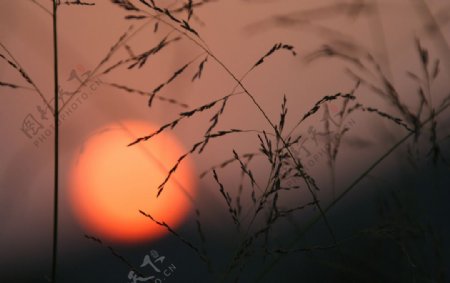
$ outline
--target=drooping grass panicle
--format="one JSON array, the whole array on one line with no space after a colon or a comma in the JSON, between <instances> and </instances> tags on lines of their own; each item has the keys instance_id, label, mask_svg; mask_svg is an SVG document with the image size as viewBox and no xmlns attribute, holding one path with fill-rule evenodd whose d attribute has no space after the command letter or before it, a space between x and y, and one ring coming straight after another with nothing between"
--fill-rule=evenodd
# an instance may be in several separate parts
<instances>
[{"instance_id":1,"label":"drooping grass panicle","mask_svg":"<svg viewBox=\"0 0 450 283\"><path fill-rule=\"evenodd\" d=\"M146 136L141 137L128 144L128 146L131 146L136 144L140 142L146 141L157 135L163 131L167 129L172 129L177 126L180 121L187 118L191 117L194 115L210 109L216 105L218 103L229 97L240 94L242 93L240 92L236 93L232 93L208 103L200 106L192 110L180 113L178 118L166 124L161 127L156 131Z\"/></svg>"},{"instance_id":2,"label":"drooping grass panicle","mask_svg":"<svg viewBox=\"0 0 450 283\"><path fill-rule=\"evenodd\" d=\"M353 88L349 91L350 96L345 98L342 104L341 110L340 110L338 114L342 120L343 119L344 119L346 115L346 111L348 108L350 102L356 100L352 98L357 96L354 95L361 85L361 81L357 80Z\"/></svg>"},{"instance_id":3,"label":"drooping grass panicle","mask_svg":"<svg viewBox=\"0 0 450 283\"><path fill-rule=\"evenodd\" d=\"M173 21L177 23L181 23L181 21L174 16L172 14L168 9L163 9L164 13Z\"/></svg>"},{"instance_id":4,"label":"drooping grass panicle","mask_svg":"<svg viewBox=\"0 0 450 283\"><path fill-rule=\"evenodd\" d=\"M194 144L190 150L184 154L179 157L174 166L170 169L163 182L158 186L158 191L157 196L158 198L163 191L165 187L165 186L170 179L171 177L176 171L178 167L184 160L187 156L192 154L198 151L199 154L204 145L208 142L210 138L216 138L221 137L225 135L237 133L248 132L254 132L254 130L249 130L245 131L237 129L231 129L233 130L226 131L222 131L217 134L215 134L207 136L202 140ZM159 133L165 129L161 128L159 128L161 129L154 133L154 135L158 134ZM166 125L170 125L170 122L169 124ZM173 123L172 126L173 128Z\"/></svg>"},{"instance_id":5,"label":"drooping grass panicle","mask_svg":"<svg viewBox=\"0 0 450 283\"><path fill-rule=\"evenodd\" d=\"M97 73L105 63L109 61L113 54L114 54L118 51L120 47L126 44L126 42L143 30L146 24L142 24L139 28L135 29L131 25L128 29L110 49L108 53L92 71L88 72L87 76L78 86L73 92L72 90L70 97L65 101L61 107L60 111L62 111L71 101L75 96L89 81L97 78L105 73L97 74ZM121 60L117 65L122 63ZM131 30L135 30L132 33Z\"/></svg>"},{"instance_id":6,"label":"drooping grass panicle","mask_svg":"<svg viewBox=\"0 0 450 283\"><path fill-rule=\"evenodd\" d=\"M293 46L285 44L279 43L273 46L271 50L264 56L239 79L234 87L232 92L234 93L239 86L242 86L242 82L251 72L255 67L263 63L265 58L270 57L274 53L279 50L285 49L291 51L295 55L297 54L293 50ZM227 99L225 99L222 104L222 107L214 115L211 119L211 124L207 131L206 130L205 136L208 136L212 130L216 127L220 117L224 112L227 101ZM201 62L198 73L193 77L196 78L197 74L201 74L201 70L203 69L203 64L206 62L207 58ZM286 113L282 114L282 120L280 120L280 125L284 126L284 119L287 112L286 108ZM201 148L200 153L202 152L208 143L208 139ZM285 102L283 107L286 107L286 102Z\"/></svg>"},{"instance_id":7,"label":"drooping grass panicle","mask_svg":"<svg viewBox=\"0 0 450 283\"><path fill-rule=\"evenodd\" d=\"M92 236L92 235L85 234L84 237L89 240L94 242L106 248L110 251L112 255L118 259L123 263L128 266L128 268L136 273L137 275L142 276L144 275L128 260L114 249L113 247L104 243L100 238Z\"/></svg>"},{"instance_id":8,"label":"drooping grass panicle","mask_svg":"<svg viewBox=\"0 0 450 283\"><path fill-rule=\"evenodd\" d=\"M275 156L273 150L272 146L272 142L268 137L266 132L264 130L262 135L258 135L259 141L260 139L260 152L264 154L268 159L272 166L273 167L275 163L274 156Z\"/></svg>"},{"instance_id":9,"label":"drooping grass panicle","mask_svg":"<svg viewBox=\"0 0 450 283\"><path fill-rule=\"evenodd\" d=\"M4 55L0 53L0 58L1 58L5 61L17 71L19 72L21 76L25 79L25 81L31 85L33 84L32 80L31 79L25 71L19 66L11 60L7 59Z\"/></svg>"},{"instance_id":10,"label":"drooping grass panicle","mask_svg":"<svg viewBox=\"0 0 450 283\"><path fill-rule=\"evenodd\" d=\"M291 52L293 56L296 56L298 54L294 51L294 47L292 45L280 43L276 43L266 54L262 57L252 66L251 70L262 64L265 60L276 52L282 50L286 50Z\"/></svg>"},{"instance_id":11,"label":"drooping grass panicle","mask_svg":"<svg viewBox=\"0 0 450 283\"><path fill-rule=\"evenodd\" d=\"M128 66L128 69L132 69L136 67L141 68L144 66L150 56L157 54L159 52L170 44L178 41L181 39L179 36L169 39L168 38L173 31L171 31L164 37L162 39L157 45L149 50L142 53L130 59L125 61L124 63L128 63L131 62L133 63Z\"/></svg>"},{"instance_id":12,"label":"drooping grass panicle","mask_svg":"<svg viewBox=\"0 0 450 283\"><path fill-rule=\"evenodd\" d=\"M343 98L345 100L354 100L357 98L351 93L344 94L342 93L338 93L334 95L329 95L325 96L315 103L315 105L306 113L302 116L302 117L296 124L289 133L289 136L296 130L301 123L309 117L316 113L321 107L321 106L327 102L329 102L335 100L339 98Z\"/></svg>"},{"instance_id":13,"label":"drooping grass panicle","mask_svg":"<svg viewBox=\"0 0 450 283\"><path fill-rule=\"evenodd\" d=\"M128 11L135 11L137 12L141 10L135 6L131 1L127 0L111 0L112 3L119 6L120 7Z\"/></svg>"},{"instance_id":14,"label":"drooping grass panicle","mask_svg":"<svg viewBox=\"0 0 450 283\"><path fill-rule=\"evenodd\" d=\"M211 131L216 127L219 121L219 118L223 113L227 104L228 98L230 97L226 97L222 100L222 104L218 111L216 112L210 120L211 123L209 127L204 135L206 138L206 139L199 151L199 153L202 153L209 142L210 137L212 137L211 135Z\"/></svg>"},{"instance_id":15,"label":"drooping grass panicle","mask_svg":"<svg viewBox=\"0 0 450 283\"><path fill-rule=\"evenodd\" d=\"M199 33L194 29L191 26L187 21L183 20L182 24L179 26L181 27L198 37L200 37Z\"/></svg>"},{"instance_id":16,"label":"drooping grass panicle","mask_svg":"<svg viewBox=\"0 0 450 283\"><path fill-rule=\"evenodd\" d=\"M134 58L136 56L133 51L131 47L128 44L124 43L124 47L128 54L130 58Z\"/></svg>"},{"instance_id":17,"label":"drooping grass panicle","mask_svg":"<svg viewBox=\"0 0 450 283\"><path fill-rule=\"evenodd\" d=\"M437 78L440 72L440 61L439 59L435 59L431 72L431 79L434 80Z\"/></svg>"},{"instance_id":18,"label":"drooping grass panicle","mask_svg":"<svg viewBox=\"0 0 450 283\"><path fill-rule=\"evenodd\" d=\"M0 87L5 87L15 89L20 89L35 90L32 88L28 87L15 84L4 82L0 81Z\"/></svg>"},{"instance_id":19,"label":"drooping grass panicle","mask_svg":"<svg viewBox=\"0 0 450 283\"><path fill-rule=\"evenodd\" d=\"M4 54L0 53L0 57L19 73L24 80L33 87L33 88L38 94L47 107L53 112L53 107L50 103L46 98L42 92L34 82L25 70L19 63L13 55L9 50L4 44L0 43L0 47L4 50L9 57L8 59Z\"/></svg>"},{"instance_id":20,"label":"drooping grass panicle","mask_svg":"<svg viewBox=\"0 0 450 283\"><path fill-rule=\"evenodd\" d=\"M242 92L238 93L234 93L224 96L220 98L198 107L192 110L180 113L180 116L183 117L190 117L196 114L212 108L221 101L223 105L223 101L229 99L231 96L242 93Z\"/></svg>"},{"instance_id":21,"label":"drooping grass panicle","mask_svg":"<svg viewBox=\"0 0 450 283\"><path fill-rule=\"evenodd\" d=\"M344 122L347 117L348 112L347 111L349 107L350 101L354 100L350 98L346 98L343 102L340 110L336 116L340 117L339 118L338 125L338 132L334 137L333 141L334 141L331 159L333 166L335 166L335 164L342 139L345 133L349 131L349 127L343 127ZM353 97L360 85L360 81L357 81L354 88L350 91L350 93ZM334 171L333 174L335 174Z\"/></svg>"},{"instance_id":22,"label":"drooping grass panicle","mask_svg":"<svg viewBox=\"0 0 450 283\"><path fill-rule=\"evenodd\" d=\"M248 97L249 97L256 107L264 117L265 119L276 132L280 137L280 139L284 144L286 147L286 143L278 132L275 126L255 98L245 87L242 83L229 69L205 46L201 44L193 38L178 29L173 25L165 21L161 20L162 22L179 31L189 39L202 49L218 63L236 82L243 90ZM288 148L288 151L296 164L296 168L301 172L301 176L305 178L307 181L308 188L313 197L316 198L310 186L318 190L318 188L315 182L312 177L307 174L304 170L300 162L290 153ZM334 239L334 235L324 213L322 214L329 230ZM153 9L160 13L164 12L163 10L154 6ZM318 203L317 205L321 213L322 211Z\"/></svg>"},{"instance_id":23,"label":"drooping grass panicle","mask_svg":"<svg viewBox=\"0 0 450 283\"><path fill-rule=\"evenodd\" d=\"M252 189L251 196L254 206L254 212L248 225L247 226L247 234L248 234L253 223L260 213L262 211L267 207L270 197L272 197L272 205L269 209L269 214L274 214L272 213L278 209L274 205L276 206L276 202L278 198L278 193L283 189L281 186L281 171L285 163L284 160L288 155L283 154L284 148L278 148L274 151L272 151L272 143L265 133L263 133L265 141L264 141L259 133L258 136L261 142L262 151L269 159L269 163L271 163L271 172L270 172L266 188L263 191L255 181L257 187L261 193L258 200L256 199L254 187L252 182ZM253 175L249 169L239 160L242 174L247 174L252 181L253 179ZM271 227L267 227L264 231L268 233ZM245 219L251 211L251 208L244 217ZM236 157L238 153L233 152Z\"/></svg>"},{"instance_id":24,"label":"drooping grass panicle","mask_svg":"<svg viewBox=\"0 0 450 283\"><path fill-rule=\"evenodd\" d=\"M162 227L163 227L188 247L194 251L200 258L202 260L206 263L208 263L209 259L202 253L200 249L184 237L183 237L167 224L166 222L157 220L151 215L139 209L139 213L148 218L154 223Z\"/></svg>"},{"instance_id":25,"label":"drooping grass panicle","mask_svg":"<svg viewBox=\"0 0 450 283\"><path fill-rule=\"evenodd\" d=\"M194 11L193 8L193 2L192 0L188 0L188 3L186 4L187 14L188 12L187 21L189 21L190 20L192 16Z\"/></svg>"},{"instance_id":26,"label":"drooping grass panicle","mask_svg":"<svg viewBox=\"0 0 450 283\"><path fill-rule=\"evenodd\" d=\"M205 144L207 140L211 138L215 138L223 136L234 133L254 132L258 130L252 130L234 129L230 129L228 130L220 130L216 132L212 133L209 134L205 136ZM200 149L199 152L200 154L202 151L202 149ZM204 148L204 145L201 147Z\"/></svg>"},{"instance_id":27,"label":"drooping grass panicle","mask_svg":"<svg viewBox=\"0 0 450 283\"><path fill-rule=\"evenodd\" d=\"M429 64L429 53L427 49L423 47L421 43L419 38L416 37L415 40L416 49L417 49L420 59L421 62L424 67L424 74L429 74L428 68Z\"/></svg>"},{"instance_id":28,"label":"drooping grass panicle","mask_svg":"<svg viewBox=\"0 0 450 283\"><path fill-rule=\"evenodd\" d=\"M249 169L248 168L240 158L238 154L234 149L233 151L233 155L235 159L239 162L241 169L244 174L248 176L251 182L251 186L254 187L256 186L259 187L255 179L251 170Z\"/></svg>"},{"instance_id":29,"label":"drooping grass panicle","mask_svg":"<svg viewBox=\"0 0 450 283\"><path fill-rule=\"evenodd\" d=\"M232 199L229 193L225 191L223 184L221 183L217 174L216 170L213 170L213 175L214 179L218 185L219 186L219 190L226 203L228 210L233 221L237 228L238 230L240 226L240 222L237 211L234 207L232 203Z\"/></svg>"},{"instance_id":30,"label":"drooping grass panicle","mask_svg":"<svg viewBox=\"0 0 450 283\"><path fill-rule=\"evenodd\" d=\"M300 121L302 122L307 118L316 113L320 108L322 104L326 104L326 102L332 101L340 97L344 98L345 99L350 99L352 100L357 98L351 94L346 94L338 93L334 95L329 95L325 96L314 105L312 109L307 112L301 119Z\"/></svg>"},{"instance_id":31,"label":"drooping grass panicle","mask_svg":"<svg viewBox=\"0 0 450 283\"><path fill-rule=\"evenodd\" d=\"M338 50L332 46L326 45L322 49L311 54L308 60L311 61L324 56L341 58L342 59L357 67L361 71L372 75L377 82L373 83L366 79L362 75L358 75L353 71L347 68L346 72L357 81L367 86L376 93L385 98L402 114L404 120L408 123L415 125L417 124L417 119L415 116L401 100L400 96L391 81L388 79L375 59L369 52L363 52L366 56L357 57ZM375 74L369 70L375 70Z\"/></svg>"},{"instance_id":32,"label":"drooping grass panicle","mask_svg":"<svg viewBox=\"0 0 450 283\"><path fill-rule=\"evenodd\" d=\"M195 152L196 148L202 143L198 143L194 145L192 150L187 153L184 154L179 157L175 164L169 171L164 180L158 187L157 197L159 197L163 191L165 187L165 186L170 179L171 177L176 171L179 166L186 157L191 153Z\"/></svg>"},{"instance_id":33,"label":"drooping grass panicle","mask_svg":"<svg viewBox=\"0 0 450 283\"><path fill-rule=\"evenodd\" d=\"M318 201L316 193L319 189L314 179L306 172L304 167L301 161L296 157L293 154L289 147L289 145L284 138L281 137L281 135L275 125L273 124L259 105L254 99L252 95L249 95L250 97L255 104L262 112L267 120L275 131L278 139L282 142L283 148L287 150L287 154L294 164L294 167L298 173L301 178L305 181L306 187L317 207L329 233L335 243L337 242L335 234L327 217L324 211ZM241 87L245 88L241 83ZM245 93L249 94L248 91Z\"/></svg>"},{"instance_id":34,"label":"drooping grass panicle","mask_svg":"<svg viewBox=\"0 0 450 283\"><path fill-rule=\"evenodd\" d=\"M362 85L364 85L375 93L379 95L384 97L385 95L385 93L382 87L376 85L360 75L355 73L355 72L348 68L347 67L345 71L355 82L359 82Z\"/></svg>"},{"instance_id":35,"label":"drooping grass panicle","mask_svg":"<svg viewBox=\"0 0 450 283\"><path fill-rule=\"evenodd\" d=\"M148 7L158 14L166 15L169 20L174 24L188 32L194 35L198 38L200 39L199 33L186 21L185 20L181 20L174 15L172 13L169 9L165 8L162 8L157 5L156 5L154 1L151 1L151 4L141 0L141 3L143 3ZM192 9L192 4L191 6L191 11Z\"/></svg>"},{"instance_id":36,"label":"drooping grass panicle","mask_svg":"<svg viewBox=\"0 0 450 283\"><path fill-rule=\"evenodd\" d=\"M128 146L132 146L136 144L141 142L146 141L159 134L165 130L166 129L170 128L174 128L183 118L184 117L179 117L179 118L172 121L160 127L159 129L152 133L146 136L138 138L132 142L128 144Z\"/></svg>"},{"instance_id":37,"label":"drooping grass panicle","mask_svg":"<svg viewBox=\"0 0 450 283\"><path fill-rule=\"evenodd\" d=\"M127 20L141 20L146 19L149 17L145 15L126 15L125 18Z\"/></svg>"},{"instance_id":38,"label":"drooping grass panicle","mask_svg":"<svg viewBox=\"0 0 450 283\"><path fill-rule=\"evenodd\" d=\"M171 42L177 41L181 38L177 37L167 41L167 37L175 30L172 28L168 35L161 40L158 45L148 51L145 52L136 57L132 57L140 67L144 64L148 57L157 53ZM123 43L125 42L149 23L155 19L155 23L154 32L158 31L158 27L160 19L160 15L155 16L151 16L151 20L147 23L145 23L138 29L132 34L125 39ZM103 72L107 73L121 64L128 63L133 60L121 60L110 67ZM126 2L124 5L129 8L124 10L133 10L141 12L146 12L141 10L128 1L124 1ZM139 1L145 4L150 7L152 6L144 1ZM140 19L144 19L142 15L134 17ZM150 17L150 15L146 14L145 18ZM170 4L169 8L174 5L176 4ZM118 46L123 44L118 43ZM133 6L129 6L130 3ZM133 15L130 16L133 18Z\"/></svg>"},{"instance_id":39,"label":"drooping grass panicle","mask_svg":"<svg viewBox=\"0 0 450 283\"><path fill-rule=\"evenodd\" d=\"M245 172L241 170L240 175L240 179L238 189L235 199L237 214L239 216L241 215L242 209L242 201L241 201L244 188L244 184L245 176L246 176ZM241 157L246 160L244 162L244 167L248 168L250 164L250 163L253 159L254 155L243 154ZM255 191L254 186L252 186L251 199L253 202L253 204L256 204L256 195ZM237 158L233 158L234 161Z\"/></svg>"},{"instance_id":40,"label":"drooping grass panicle","mask_svg":"<svg viewBox=\"0 0 450 283\"><path fill-rule=\"evenodd\" d=\"M202 54L197 56L196 57L187 63L185 64L173 73L171 77L166 81L158 86L151 92L148 102L148 106L151 107L152 105L153 100L157 93L161 91L162 89L173 81L183 73L186 69L188 67L194 62L201 56L204 54Z\"/></svg>"},{"instance_id":41,"label":"drooping grass panicle","mask_svg":"<svg viewBox=\"0 0 450 283\"><path fill-rule=\"evenodd\" d=\"M125 41L126 39L134 28L134 26L132 25L130 25L127 30L127 31L122 34L118 39L110 48L110 49L106 55L100 62L97 68L95 69L99 68L105 64L117 50Z\"/></svg>"},{"instance_id":42,"label":"drooping grass panicle","mask_svg":"<svg viewBox=\"0 0 450 283\"><path fill-rule=\"evenodd\" d=\"M288 111L287 104L287 100L286 95L283 95L283 102L281 106L280 119L278 125L279 132L282 133L284 128L286 117Z\"/></svg>"},{"instance_id":43,"label":"drooping grass panicle","mask_svg":"<svg viewBox=\"0 0 450 283\"><path fill-rule=\"evenodd\" d=\"M323 45L322 48L318 50L313 52L305 57L306 63L310 63L320 58L327 57L334 57L339 58L354 65L358 67L359 70L364 70L366 69L364 65L358 57L344 53L329 45Z\"/></svg>"},{"instance_id":44,"label":"drooping grass panicle","mask_svg":"<svg viewBox=\"0 0 450 283\"><path fill-rule=\"evenodd\" d=\"M368 60L374 67L378 75L381 80L381 86L383 89L382 95L400 112L405 120L409 123L413 124L417 124L417 120L416 118L409 109L401 100L400 96L393 84L386 76L381 69L381 68L371 54L367 55Z\"/></svg>"},{"instance_id":45,"label":"drooping grass panicle","mask_svg":"<svg viewBox=\"0 0 450 283\"><path fill-rule=\"evenodd\" d=\"M202 45L193 39L189 38L193 41L206 52L229 73L229 74L251 99L255 105L261 112L274 130L276 134L278 139L282 142L284 147L286 147L286 141L281 136L278 129L271 121L255 99L253 95L245 88L241 81L237 79L237 78L227 67ZM295 168L299 171L300 176L305 179L305 181L310 192L325 221L330 233L336 242L332 229L327 220L325 215L319 205L315 198L317 198L312 190L318 188L311 176L306 173L303 166L300 161L295 158L289 150L289 148L286 148L286 151L288 151L291 158L293 158L295 164ZM177 23L175 19L169 15L162 9L154 5L154 10L160 13L164 13L171 21ZM170 176L176 169L178 165L186 156L186 154L181 156L177 163L171 170L168 175L167 181ZM187 22L183 22L184 26L182 28L187 29L192 33L194 33L193 31L189 29L189 25ZM191 151L192 153L203 143L196 143ZM185 116L188 117L196 112L184 112ZM171 123L171 127L175 126L176 124ZM161 192L163 187L160 187L159 193ZM190 36L184 33L183 34L189 37ZM197 35L199 33L195 33Z\"/></svg>"},{"instance_id":46,"label":"drooping grass panicle","mask_svg":"<svg viewBox=\"0 0 450 283\"><path fill-rule=\"evenodd\" d=\"M438 138L437 131L438 123L435 117L435 110L432 97L431 88L433 82L437 77L439 73L439 60L435 59L433 64L434 65L430 66L430 58L428 50L423 46L417 37L415 41L416 45L416 49L419 55L420 60L422 68L424 79L418 81L419 87L419 95L421 102L418 114L419 116L426 105L431 116L430 131L430 135L429 139L431 146L429 153L432 157L433 164L436 165L439 160L445 160L445 157L442 155L440 146L438 142ZM416 119L420 122L420 116ZM416 140L417 140L419 132L416 135Z\"/></svg>"},{"instance_id":47,"label":"drooping grass panicle","mask_svg":"<svg viewBox=\"0 0 450 283\"><path fill-rule=\"evenodd\" d=\"M216 169L220 169L224 168L233 163L237 161L234 157L224 161L217 165L212 166L208 169L199 174L199 178L203 178L209 173ZM251 159L255 156L259 154L257 153L245 153L240 156L247 159Z\"/></svg>"},{"instance_id":48,"label":"drooping grass panicle","mask_svg":"<svg viewBox=\"0 0 450 283\"><path fill-rule=\"evenodd\" d=\"M177 13L185 11L187 11L188 15L188 19L190 13L192 17L193 11L191 14L190 10L194 10L194 8L200 7L204 5L210 3L217 2L220 0L201 0L196 2L188 0L186 4L185 2L181 7L171 10L172 13Z\"/></svg>"},{"instance_id":49,"label":"drooping grass panicle","mask_svg":"<svg viewBox=\"0 0 450 283\"><path fill-rule=\"evenodd\" d=\"M364 111L375 113L382 117L392 121L397 124L403 127L407 130L411 132L415 131L409 127L402 119L398 118L384 112L372 107L365 107L360 104L356 104L358 105L355 105L357 109Z\"/></svg>"},{"instance_id":50,"label":"drooping grass panicle","mask_svg":"<svg viewBox=\"0 0 450 283\"><path fill-rule=\"evenodd\" d=\"M150 2L148 2L145 0L139 0L139 2L150 8L152 8L157 5L155 3L154 0L147 0Z\"/></svg>"},{"instance_id":51,"label":"drooping grass panicle","mask_svg":"<svg viewBox=\"0 0 450 283\"><path fill-rule=\"evenodd\" d=\"M93 6L96 4L92 2L84 2L80 0L74 0L72 1L60 1L58 5L71 5L88 6Z\"/></svg>"},{"instance_id":52,"label":"drooping grass panicle","mask_svg":"<svg viewBox=\"0 0 450 283\"><path fill-rule=\"evenodd\" d=\"M343 35L343 33L337 29L333 29L318 23L320 20L333 18L337 16L343 16L354 20L362 15L369 15L372 13L374 4L361 1L354 1L351 3L342 3L342 2L324 5L324 6L291 11L287 13L280 13L265 19L257 21L246 27L250 31L263 31L269 27L294 28L297 26L306 26L312 29L316 33L322 33L328 36L338 37L336 35Z\"/></svg>"},{"instance_id":53,"label":"drooping grass panicle","mask_svg":"<svg viewBox=\"0 0 450 283\"><path fill-rule=\"evenodd\" d=\"M208 56L206 56L205 59L200 62L199 66L197 71L192 78L191 82L192 81L193 81L201 78L203 71L205 65L208 59Z\"/></svg>"},{"instance_id":54,"label":"drooping grass panicle","mask_svg":"<svg viewBox=\"0 0 450 283\"><path fill-rule=\"evenodd\" d=\"M129 87L127 86L114 83L102 82L104 84L124 91L130 93L134 93L138 94L142 96L150 96L152 92L147 92ZM155 98L163 102L165 102L179 106L183 108L187 108L189 107L187 104L171 98L168 98L158 95Z\"/></svg>"}]
</instances>

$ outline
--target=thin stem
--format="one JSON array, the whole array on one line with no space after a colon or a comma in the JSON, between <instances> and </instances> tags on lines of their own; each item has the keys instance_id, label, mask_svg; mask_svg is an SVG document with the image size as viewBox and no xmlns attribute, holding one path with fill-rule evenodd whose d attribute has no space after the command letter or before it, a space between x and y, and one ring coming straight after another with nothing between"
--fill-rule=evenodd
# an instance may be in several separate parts
<instances>
[{"instance_id":1,"label":"thin stem","mask_svg":"<svg viewBox=\"0 0 450 283\"><path fill-rule=\"evenodd\" d=\"M383 27L383 22L381 16L379 4L379 0L372 0L372 3L374 11L369 19L369 27L371 30L370 34L372 38L374 45L376 49L375 51L379 53L382 63L384 71L388 78L392 81L393 77L390 66L389 54L386 42L385 33Z\"/></svg>"},{"instance_id":2,"label":"thin stem","mask_svg":"<svg viewBox=\"0 0 450 283\"><path fill-rule=\"evenodd\" d=\"M59 168L59 115L58 90L59 86L58 75L58 60L57 27L57 7L58 5L57 0L53 0L53 27L54 69L54 121L55 125L54 146L54 193L53 228L53 240L52 263L52 283L56 282L57 260L58 234L58 190Z\"/></svg>"}]
</instances>

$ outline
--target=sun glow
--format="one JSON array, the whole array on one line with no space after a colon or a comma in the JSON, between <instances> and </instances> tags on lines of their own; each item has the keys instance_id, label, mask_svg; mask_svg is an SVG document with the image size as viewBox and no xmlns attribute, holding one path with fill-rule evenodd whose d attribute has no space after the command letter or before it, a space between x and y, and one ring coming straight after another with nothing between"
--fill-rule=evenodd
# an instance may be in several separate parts
<instances>
[{"instance_id":1,"label":"sun glow","mask_svg":"<svg viewBox=\"0 0 450 283\"><path fill-rule=\"evenodd\" d=\"M141 210L151 215L156 219L165 222L173 227L180 225L188 213L195 193L195 181L192 161L187 158L177 169L166 185L161 195L157 198L158 187L163 181L177 160L185 151L173 135L162 133L147 141L128 147L127 145L138 137L152 133L159 129L151 124L135 121L123 121L103 127L84 144L80 155L75 161L70 174L70 200L75 216L88 234L112 241L126 243L154 240L164 235L168 230L154 223L138 211Z\"/></svg>"}]
</instances>

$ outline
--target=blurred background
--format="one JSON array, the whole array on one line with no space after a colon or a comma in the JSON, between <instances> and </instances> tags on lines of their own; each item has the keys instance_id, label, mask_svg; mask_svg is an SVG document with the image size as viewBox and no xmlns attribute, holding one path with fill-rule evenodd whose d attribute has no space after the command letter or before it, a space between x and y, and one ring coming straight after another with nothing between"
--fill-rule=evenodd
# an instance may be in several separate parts
<instances>
[{"instance_id":1,"label":"blurred background","mask_svg":"<svg viewBox=\"0 0 450 283\"><path fill-rule=\"evenodd\" d=\"M335 0L314 1L300 0L219 0L215 1L193 1L193 12L188 24L199 34L201 40L185 29L174 30L168 23L175 24L167 15L159 15L164 23L147 15L156 13L138 1L86 1L95 5L60 4L58 13L60 100L65 107L60 114L60 208L58 282L132 282L129 263L139 267L148 254L154 259L164 256L164 274L144 282L234 282L236 277L244 282L449 282L449 226L447 222L450 181L449 166L450 111L438 110L449 103L450 39L450 4L439 0L357 0L353 1ZM221 183L234 199L242 186L242 207L250 207L252 186L236 160L223 168L219 164L234 159L233 149L247 162L256 182L265 188L270 169L266 156L256 155L250 160L244 157L261 151L257 133L274 131L246 94L238 94L230 97L214 131L236 129L251 131L211 139L203 152L190 155L196 182L196 196L184 221L174 229L191 243L207 251L212 263L212 273L194 250L169 233L156 240L125 244L106 240L102 244L84 237L88 233L74 214L68 190L73 163L81 155L85 142L106 125L128 119L143 120L160 127L177 119L181 113L207 104L233 92L237 83L216 59L238 78L253 95L269 119L278 123L284 95L288 111L284 131L302 139L292 148L320 189L317 194L323 207L333 206L327 213L329 225L321 220L312 226L308 226L319 212L316 206L308 206L280 220L272 227L269 242L253 243L257 248L245 264L230 272L227 268L233 260L233 253L245 238L243 231L237 231L210 168L216 168ZM0 282L48 282L51 272L53 193L53 150L54 126L51 113L35 88L50 102L53 94L52 3L44 0L0 1L0 104L0 126L2 137L0 151ZM212 108L184 120L170 131L187 150L204 137L213 117L223 104L219 103ZM338 126L337 119L343 100L331 101L298 126L298 122L323 97L352 91L359 82L354 95L366 111L354 111ZM285 186L303 186L280 195L280 205L290 209L313 201L304 184L296 178L282 180ZM140 68L118 67L106 72L114 63L131 58L158 45L165 36L171 41ZM178 19L188 20L189 1L154 1ZM329 143L324 132L345 130L336 159L331 167L327 153ZM247 75L248 70L278 42L294 47L296 57L287 49L274 53ZM424 121L428 121L418 135L412 135L366 174L373 164L413 129ZM148 94L172 77L175 72L192 61L187 69L158 92L161 97L148 106ZM144 91L147 95L126 91L110 84L126 86ZM193 82L199 64L207 57L201 77ZM180 30L207 48L215 57L209 56ZM27 82L17 68L23 69L35 86ZM387 86L392 86L399 100L392 99ZM333 201L349 188L350 192L333 205ZM404 108L420 118L417 125ZM265 220L263 215L254 226L262 228ZM109 51L124 33L119 48ZM81 82L90 76L89 81L74 94ZM197 232L199 218L205 239ZM330 226L340 247L330 237ZM111 55L106 64L101 63L107 54ZM140 12L123 3L132 3Z\"/></svg>"}]
</instances>

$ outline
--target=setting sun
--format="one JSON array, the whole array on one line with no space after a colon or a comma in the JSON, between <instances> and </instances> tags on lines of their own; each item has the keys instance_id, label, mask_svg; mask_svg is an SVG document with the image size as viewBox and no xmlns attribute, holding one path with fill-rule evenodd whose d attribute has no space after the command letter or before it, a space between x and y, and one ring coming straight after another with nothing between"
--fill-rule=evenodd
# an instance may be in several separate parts
<instances>
[{"instance_id":1,"label":"setting sun","mask_svg":"<svg viewBox=\"0 0 450 283\"><path fill-rule=\"evenodd\" d=\"M128 147L127 145L138 137L154 132L159 128L146 122L130 121L122 121L104 126L88 139L83 146L81 153L76 159L70 174L70 200L75 217L84 228L87 234L116 242L129 243L156 239L164 235L167 231L139 213L139 209L151 215L156 219L165 222L173 227L179 225L186 217L195 193L195 181L192 161L187 159L181 164L166 185L162 194L157 198L158 187L166 177L168 172L185 151L173 135L162 133L150 140Z\"/></svg>"}]
</instances>

